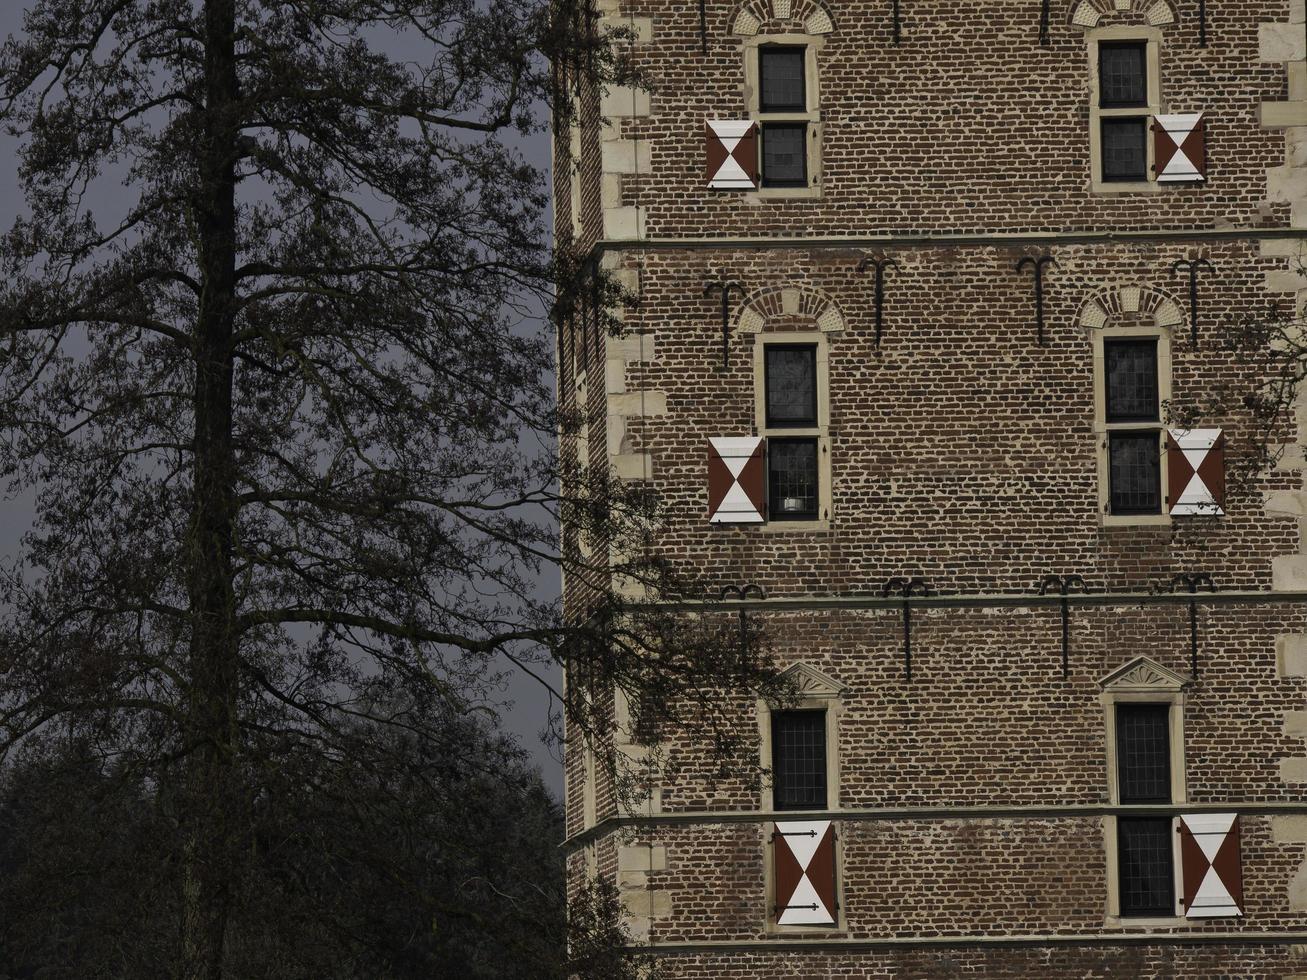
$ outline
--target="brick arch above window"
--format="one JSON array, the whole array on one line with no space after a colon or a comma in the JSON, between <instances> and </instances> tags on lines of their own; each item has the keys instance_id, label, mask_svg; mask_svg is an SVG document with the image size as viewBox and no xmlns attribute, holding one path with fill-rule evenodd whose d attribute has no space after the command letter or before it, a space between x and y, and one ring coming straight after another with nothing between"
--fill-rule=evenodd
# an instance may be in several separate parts
<instances>
[{"instance_id":1,"label":"brick arch above window","mask_svg":"<svg viewBox=\"0 0 1307 980\"><path fill-rule=\"evenodd\" d=\"M1069 6L1068 21L1071 26L1087 29L1102 26L1106 23L1144 23L1152 26L1159 27L1177 23L1179 18L1175 7L1169 0L1072 0Z\"/></svg>"},{"instance_id":2,"label":"brick arch above window","mask_svg":"<svg viewBox=\"0 0 1307 980\"><path fill-rule=\"evenodd\" d=\"M732 33L738 36L749 37L759 34L765 26L784 32L792 32L798 29L810 35L824 35L834 32L834 21L828 9L816 0L746 0L737 9L730 22Z\"/></svg>"},{"instance_id":3,"label":"brick arch above window","mask_svg":"<svg viewBox=\"0 0 1307 980\"><path fill-rule=\"evenodd\" d=\"M768 287L750 295L737 314L735 328L741 333L760 333L770 319L781 317L798 317L812 320L822 333L838 333L845 329L845 317L838 305L821 292L807 287Z\"/></svg>"},{"instance_id":4,"label":"brick arch above window","mask_svg":"<svg viewBox=\"0 0 1307 980\"><path fill-rule=\"evenodd\" d=\"M1076 321L1085 329L1096 330L1117 324L1124 318L1152 317L1153 325L1172 332L1185 322L1185 314L1177 300L1164 291L1151 286L1136 284L1121 284L1102 289L1083 304Z\"/></svg>"}]
</instances>

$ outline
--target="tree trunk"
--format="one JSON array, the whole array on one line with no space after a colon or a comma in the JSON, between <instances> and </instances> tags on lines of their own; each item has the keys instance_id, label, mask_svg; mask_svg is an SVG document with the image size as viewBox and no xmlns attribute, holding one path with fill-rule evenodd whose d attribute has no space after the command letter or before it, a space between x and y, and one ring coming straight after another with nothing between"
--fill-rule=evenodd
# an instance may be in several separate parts
<instances>
[{"instance_id":1,"label":"tree trunk","mask_svg":"<svg viewBox=\"0 0 1307 980\"><path fill-rule=\"evenodd\" d=\"M182 980L217 980L222 976L224 938L233 892L242 816L237 774L237 641L232 566L235 484L232 430L233 363L231 345L235 312L235 167L238 132L235 45L235 0L206 0L204 18L206 96L194 206L202 287L195 332L194 445L194 491L186 554L191 623L189 724L192 748L182 817L186 826L181 934Z\"/></svg>"}]
</instances>

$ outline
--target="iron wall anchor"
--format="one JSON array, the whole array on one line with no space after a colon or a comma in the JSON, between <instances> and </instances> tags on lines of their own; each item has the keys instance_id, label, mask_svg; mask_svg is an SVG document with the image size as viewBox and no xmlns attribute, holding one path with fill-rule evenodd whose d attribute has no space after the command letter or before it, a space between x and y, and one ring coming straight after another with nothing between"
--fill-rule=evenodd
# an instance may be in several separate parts
<instances>
[{"instance_id":1,"label":"iron wall anchor","mask_svg":"<svg viewBox=\"0 0 1307 980\"><path fill-rule=\"evenodd\" d=\"M858 273L863 273L869 268L875 268L874 293L875 327L875 346L878 350L881 345L883 325L884 287L884 275L886 267L900 269L896 261L886 257L878 258L864 257L859 263L856 269Z\"/></svg>"},{"instance_id":2,"label":"iron wall anchor","mask_svg":"<svg viewBox=\"0 0 1307 980\"><path fill-rule=\"evenodd\" d=\"M903 598L902 611L904 635L904 651L905 681L911 684L912 676L911 645L911 606L910 601L913 596L929 596L929 589L922 577L895 577L888 580L882 590L882 597L888 597L892 592L896 592Z\"/></svg>"},{"instance_id":3,"label":"iron wall anchor","mask_svg":"<svg viewBox=\"0 0 1307 980\"><path fill-rule=\"evenodd\" d=\"M1195 595L1201 586L1212 592L1216 591L1211 574L1204 572L1189 574L1178 574L1173 577L1170 586L1170 591L1175 592L1177 585L1183 585L1190 595ZM1198 677L1198 643L1196 609L1196 601L1192 599L1188 603L1191 649L1191 676L1196 681Z\"/></svg>"},{"instance_id":4,"label":"iron wall anchor","mask_svg":"<svg viewBox=\"0 0 1307 980\"><path fill-rule=\"evenodd\" d=\"M747 583L742 585L729 585L721 588L719 598L723 601L730 598L742 601L754 597L761 599L766 599L766 592L763 587L752 583ZM747 611L742 607L738 612L739 622L739 635L740 647L742 655L747 649L748 630L747 619Z\"/></svg>"},{"instance_id":5,"label":"iron wall anchor","mask_svg":"<svg viewBox=\"0 0 1307 980\"><path fill-rule=\"evenodd\" d=\"M721 298L722 363L722 370L727 369L729 365L730 313L730 296L733 291L743 296L746 290L736 281L723 279L716 282L710 282L705 285L704 296L711 296L714 291L719 291Z\"/></svg>"},{"instance_id":6,"label":"iron wall anchor","mask_svg":"<svg viewBox=\"0 0 1307 980\"><path fill-rule=\"evenodd\" d=\"M1033 269L1036 313L1037 338L1040 345L1045 345L1045 327L1043 282L1044 270L1048 265L1059 266L1052 254L1037 257L1027 256L1018 261L1015 268L1018 273L1024 272L1028 266Z\"/></svg>"},{"instance_id":7,"label":"iron wall anchor","mask_svg":"<svg viewBox=\"0 0 1307 980\"><path fill-rule=\"evenodd\" d=\"M1191 342L1194 347L1198 347L1198 295L1197 278L1199 270L1204 268L1214 273L1214 268L1208 260L1203 258L1184 260L1177 260L1172 267L1173 276L1183 271L1188 273L1188 287L1190 311Z\"/></svg>"},{"instance_id":8,"label":"iron wall anchor","mask_svg":"<svg viewBox=\"0 0 1307 980\"><path fill-rule=\"evenodd\" d=\"M1062 641L1061 651L1062 657L1062 680L1067 680L1069 676L1069 604L1068 597L1072 586L1078 586L1081 593L1086 593L1088 589L1082 577L1078 575L1069 575L1064 577L1056 575L1046 575L1040 585L1039 595L1046 595L1050 586L1058 590L1061 597L1060 605L1061 615Z\"/></svg>"}]
</instances>

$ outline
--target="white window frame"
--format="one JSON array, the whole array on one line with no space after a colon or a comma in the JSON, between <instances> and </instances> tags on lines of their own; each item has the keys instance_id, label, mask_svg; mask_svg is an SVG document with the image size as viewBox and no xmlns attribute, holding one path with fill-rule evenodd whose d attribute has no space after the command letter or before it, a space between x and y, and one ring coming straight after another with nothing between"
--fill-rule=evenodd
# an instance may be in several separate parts
<instances>
[{"instance_id":1,"label":"white window frame","mask_svg":"<svg viewBox=\"0 0 1307 980\"><path fill-rule=\"evenodd\" d=\"M769 499L767 520L758 527L768 532L825 531L831 527L832 500L830 434L829 350L827 335L819 330L802 331L763 331L756 335L754 349L755 401L755 432L765 438L817 438L818 517L810 520L777 520L773 518ZM784 346L815 346L817 396L817 425L813 427L769 427L767 423L766 402L766 349L767 345ZM765 466L765 492L770 495L770 468Z\"/></svg>"},{"instance_id":2,"label":"white window frame","mask_svg":"<svg viewBox=\"0 0 1307 980\"><path fill-rule=\"evenodd\" d=\"M1185 686L1189 679L1168 669L1145 657L1137 657L1099 682L1104 687L1099 699L1104 709L1106 766L1109 804L1120 805L1119 778L1117 767L1116 706L1120 704L1168 704L1171 794L1173 806L1187 803L1187 788L1184 731ZM1189 922L1182 912L1169 916L1122 916L1120 910L1119 857L1117 843L1117 816L1102 817L1107 888L1104 924L1109 927L1171 928ZM1183 873L1178 828L1180 817L1172 817L1173 894L1178 908L1183 892Z\"/></svg>"},{"instance_id":3,"label":"white window frame","mask_svg":"<svg viewBox=\"0 0 1307 980\"><path fill-rule=\"evenodd\" d=\"M1161 31L1155 27L1125 25L1091 29L1086 34L1089 65L1089 139L1092 192L1098 194L1155 193L1164 189L1155 179L1155 153L1151 127L1153 117L1166 111L1166 102L1162 97L1160 63ZM1115 108L1100 108L1099 49L1100 42L1136 41L1146 44L1146 74L1149 102L1146 106ZM1131 118L1147 116L1145 143L1147 180L1141 181L1104 181L1102 173L1101 121L1105 118Z\"/></svg>"},{"instance_id":4,"label":"white window frame","mask_svg":"<svg viewBox=\"0 0 1307 980\"><path fill-rule=\"evenodd\" d=\"M819 199L822 195L822 156L823 126L821 121L818 58L826 39L820 35L786 33L757 35L745 39L742 48L744 61L745 95L748 117L758 123L758 172L759 189L744 196L756 199ZM805 110L801 112L762 112L761 107L760 48L769 46L784 47L803 47L805 52ZM806 153L807 187L763 187L763 124L773 122L803 122L807 124Z\"/></svg>"},{"instance_id":5,"label":"white window frame","mask_svg":"<svg viewBox=\"0 0 1307 980\"><path fill-rule=\"evenodd\" d=\"M1143 526L1169 526L1172 522L1166 498L1169 485L1168 454L1164 449L1167 431L1166 409L1172 397L1172 348L1170 330L1153 325L1134 325L1106 326L1093 331L1094 434L1095 439L1098 481L1098 515L1103 527ZM1157 340L1157 360L1159 413L1157 422L1108 422L1106 418L1106 389L1105 342L1118 339L1152 339ZM1110 514L1110 464L1109 433L1141 430L1159 431L1159 493L1161 508L1158 514Z\"/></svg>"}]
</instances>

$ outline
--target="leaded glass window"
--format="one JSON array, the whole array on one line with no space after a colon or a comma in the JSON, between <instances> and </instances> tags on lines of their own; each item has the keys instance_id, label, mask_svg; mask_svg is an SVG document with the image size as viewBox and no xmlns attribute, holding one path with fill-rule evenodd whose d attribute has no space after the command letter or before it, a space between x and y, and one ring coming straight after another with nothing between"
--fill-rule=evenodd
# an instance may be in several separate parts
<instances>
[{"instance_id":1,"label":"leaded glass window","mask_svg":"<svg viewBox=\"0 0 1307 980\"><path fill-rule=\"evenodd\" d=\"M772 714L773 806L775 810L825 809L827 804L826 713L821 710L776 712Z\"/></svg>"},{"instance_id":2,"label":"leaded glass window","mask_svg":"<svg viewBox=\"0 0 1307 980\"><path fill-rule=\"evenodd\" d=\"M1174 831L1170 817L1155 818L1119 818L1118 823L1118 848L1120 895L1120 912L1122 916L1157 915L1175 915L1173 847Z\"/></svg>"},{"instance_id":3,"label":"leaded glass window","mask_svg":"<svg viewBox=\"0 0 1307 980\"><path fill-rule=\"evenodd\" d=\"M1118 515L1161 513L1160 474L1160 438L1158 432L1152 430L1113 432L1109 434L1109 476L1111 513Z\"/></svg>"},{"instance_id":4,"label":"leaded glass window","mask_svg":"<svg viewBox=\"0 0 1307 980\"><path fill-rule=\"evenodd\" d=\"M806 54L803 47L764 46L759 49L760 98L759 107L761 112L806 112L805 69Z\"/></svg>"},{"instance_id":5,"label":"leaded glass window","mask_svg":"<svg viewBox=\"0 0 1307 980\"><path fill-rule=\"evenodd\" d=\"M1170 745L1169 718L1170 706L1166 704L1117 704L1116 709L1116 748L1117 752L1120 802L1124 804L1169 803L1171 798Z\"/></svg>"},{"instance_id":6,"label":"leaded glass window","mask_svg":"<svg viewBox=\"0 0 1307 980\"><path fill-rule=\"evenodd\" d=\"M807 123L788 123L764 123L762 127L762 178L764 186L805 186L807 182L806 140Z\"/></svg>"},{"instance_id":7,"label":"leaded glass window","mask_svg":"<svg viewBox=\"0 0 1307 980\"><path fill-rule=\"evenodd\" d=\"M816 519L818 512L818 477L817 456L818 440L814 438L769 438L768 444L769 514L772 520Z\"/></svg>"},{"instance_id":8,"label":"leaded glass window","mask_svg":"<svg viewBox=\"0 0 1307 980\"><path fill-rule=\"evenodd\" d=\"M1122 43L1099 43L1099 82L1100 108L1112 108L1143 106L1148 105L1146 58L1147 42L1126 42Z\"/></svg>"},{"instance_id":9,"label":"leaded glass window","mask_svg":"<svg viewBox=\"0 0 1307 980\"><path fill-rule=\"evenodd\" d=\"M817 398L816 347L809 345L802 346L768 345L765 352L766 402L766 422L769 427L812 427L817 425Z\"/></svg>"},{"instance_id":10,"label":"leaded glass window","mask_svg":"<svg viewBox=\"0 0 1307 980\"><path fill-rule=\"evenodd\" d=\"M1158 421L1159 416L1158 367L1157 342L1155 338L1104 341L1104 352L1106 375L1106 422L1118 422Z\"/></svg>"},{"instance_id":11,"label":"leaded glass window","mask_svg":"<svg viewBox=\"0 0 1307 980\"><path fill-rule=\"evenodd\" d=\"M1101 120L1102 177L1104 181L1147 181L1147 120L1143 118L1119 118L1112 117Z\"/></svg>"}]
</instances>

